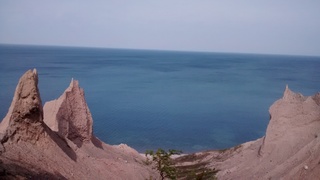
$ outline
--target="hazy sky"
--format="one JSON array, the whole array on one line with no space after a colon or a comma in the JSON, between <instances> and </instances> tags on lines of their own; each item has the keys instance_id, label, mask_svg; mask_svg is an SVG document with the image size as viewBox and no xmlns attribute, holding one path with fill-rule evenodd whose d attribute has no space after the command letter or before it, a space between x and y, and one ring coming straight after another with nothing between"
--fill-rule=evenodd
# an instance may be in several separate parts
<instances>
[{"instance_id":1,"label":"hazy sky","mask_svg":"<svg viewBox=\"0 0 320 180\"><path fill-rule=\"evenodd\" d=\"M97 0L0 0L0 43L78 46L121 48L149 49L184 50L201 51L228 52L263 53L282 54L320 55L320 0L212 0Z\"/></svg>"}]
</instances>

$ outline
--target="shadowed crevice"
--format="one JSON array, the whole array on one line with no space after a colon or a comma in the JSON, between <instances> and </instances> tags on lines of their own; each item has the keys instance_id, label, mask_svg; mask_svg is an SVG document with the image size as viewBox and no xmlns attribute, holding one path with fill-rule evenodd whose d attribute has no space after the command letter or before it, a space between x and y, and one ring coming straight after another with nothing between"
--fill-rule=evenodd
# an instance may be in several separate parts
<instances>
[{"instance_id":1,"label":"shadowed crevice","mask_svg":"<svg viewBox=\"0 0 320 180\"><path fill-rule=\"evenodd\" d=\"M57 133L53 131L45 124L43 124L46 132L50 137L60 148L68 157L74 161L78 160L77 159L77 156L73 149L70 147L65 139L60 137Z\"/></svg>"}]
</instances>

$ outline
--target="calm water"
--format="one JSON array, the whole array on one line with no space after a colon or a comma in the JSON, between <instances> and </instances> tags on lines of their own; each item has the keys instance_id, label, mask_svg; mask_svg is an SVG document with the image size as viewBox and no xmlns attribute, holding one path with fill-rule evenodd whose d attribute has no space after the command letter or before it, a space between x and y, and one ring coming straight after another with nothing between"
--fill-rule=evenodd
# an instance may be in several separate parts
<instances>
[{"instance_id":1,"label":"calm water","mask_svg":"<svg viewBox=\"0 0 320 180\"><path fill-rule=\"evenodd\" d=\"M193 152L201 150L227 148L247 141L256 139L264 135L269 119L268 109L273 102L281 97L286 84L294 91L300 92L308 96L320 91L320 57L286 56L245 54L178 52L136 50L85 48L0 45L0 108L0 119L5 116L13 96L14 90L20 76L28 69L37 68L39 75L39 86L43 102L58 98L69 85L71 78L78 79L86 94L86 99L94 119L94 134L102 140L110 144L126 143L143 153L146 149L165 148L172 148L182 150L186 152Z\"/></svg>"}]
</instances>

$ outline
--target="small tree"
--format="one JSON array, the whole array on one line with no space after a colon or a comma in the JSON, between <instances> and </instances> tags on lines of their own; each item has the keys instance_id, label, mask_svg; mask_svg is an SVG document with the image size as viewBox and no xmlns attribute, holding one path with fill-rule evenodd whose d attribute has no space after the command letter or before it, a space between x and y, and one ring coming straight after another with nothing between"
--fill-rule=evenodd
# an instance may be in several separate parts
<instances>
[{"instance_id":1,"label":"small tree","mask_svg":"<svg viewBox=\"0 0 320 180\"><path fill-rule=\"evenodd\" d=\"M152 161L156 163L155 164L154 170L155 169L159 172L162 179L163 180L166 178L175 179L176 179L176 169L173 165L173 163L170 157L175 154L181 154L182 152L183 151L174 150L170 150L167 152L164 150L160 148L155 152L151 150L147 150L145 154L147 159L147 163L149 161L148 156L149 154L152 158Z\"/></svg>"}]
</instances>

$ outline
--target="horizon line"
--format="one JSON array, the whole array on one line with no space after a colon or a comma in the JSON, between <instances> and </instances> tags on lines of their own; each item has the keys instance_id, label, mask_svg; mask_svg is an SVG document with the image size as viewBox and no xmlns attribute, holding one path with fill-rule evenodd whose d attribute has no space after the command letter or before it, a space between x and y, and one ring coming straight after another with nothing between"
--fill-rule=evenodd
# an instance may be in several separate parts
<instances>
[{"instance_id":1,"label":"horizon line","mask_svg":"<svg viewBox=\"0 0 320 180\"><path fill-rule=\"evenodd\" d=\"M256 52L258 53L250 52L242 52L222 51L215 51L189 50L185 50L165 49L154 49L150 48L150 49L144 48L140 48L120 47L115 47L95 46L85 46L79 45L81 46L75 45L65 45L45 44L28 44L20 43L22 44L10 43L1 43L0 41L0 45L23 46L44 46L48 47L75 48L104 49L112 49L127 50L156 51L174 52L197 53L211 53L230 54L238 54L255 55L259 55L278 56L294 56L307 57L311 57L320 58L320 55L315 55L295 54L288 54L282 53L284 54L278 53L262 53Z\"/></svg>"}]
</instances>

